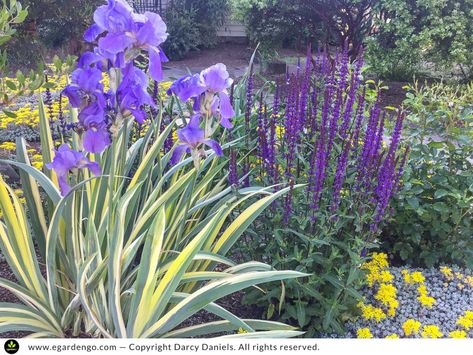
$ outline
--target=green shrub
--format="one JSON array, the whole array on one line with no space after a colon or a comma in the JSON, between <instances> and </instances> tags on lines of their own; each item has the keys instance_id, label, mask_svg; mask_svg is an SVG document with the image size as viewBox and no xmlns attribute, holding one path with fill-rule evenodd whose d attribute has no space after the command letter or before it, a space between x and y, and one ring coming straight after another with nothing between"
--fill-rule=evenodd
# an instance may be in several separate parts
<instances>
[{"instance_id":1,"label":"green shrub","mask_svg":"<svg viewBox=\"0 0 473 355\"><path fill-rule=\"evenodd\" d=\"M438 84L433 86L420 88L415 84L403 104L410 113L408 117L409 137L411 144L410 160L405 169L404 178L405 183L397 195L393 205L394 210L393 219L385 231L384 248L399 257L404 262L420 266L431 266L443 263L455 263L472 267L473 261L473 122L472 86L449 87L443 84Z\"/></svg>"},{"instance_id":2,"label":"green shrub","mask_svg":"<svg viewBox=\"0 0 473 355\"><path fill-rule=\"evenodd\" d=\"M371 30L373 14L371 10L373 0L339 0L335 1L327 0L298 0L294 1L284 0L248 0L244 1L234 0L233 5L235 16L246 24L249 37L255 43L261 43L262 48L265 52L269 52L275 48L286 47L295 47L299 49L310 42L322 45L350 46L350 55L356 57L361 45Z\"/></svg>"},{"instance_id":3,"label":"green shrub","mask_svg":"<svg viewBox=\"0 0 473 355\"><path fill-rule=\"evenodd\" d=\"M386 78L402 80L412 80L412 75L422 70L432 70L429 65L435 66L438 71L445 73L457 72L465 79L470 78L473 61L473 56L470 49L473 42L473 24L472 0L437 1L409 0L381 0L374 3L374 10L380 15L376 17L376 30L373 36L368 39L368 47L369 61L373 70L381 76Z\"/></svg>"},{"instance_id":4,"label":"green shrub","mask_svg":"<svg viewBox=\"0 0 473 355\"><path fill-rule=\"evenodd\" d=\"M169 38L162 47L169 59L181 59L185 57L188 52L199 49L200 40L200 33L195 25L194 20L196 13L194 9L188 9L175 7L171 7L165 14L165 18L168 28Z\"/></svg>"},{"instance_id":5,"label":"green shrub","mask_svg":"<svg viewBox=\"0 0 473 355\"><path fill-rule=\"evenodd\" d=\"M188 52L199 49L213 47L217 42L217 30L224 22L227 16L229 8L228 4L228 0L215 0L207 1L199 0L195 1L185 0L178 0L172 2L170 6L165 12L164 16L168 27L169 37L167 41L164 45L164 49L169 58L174 59L181 59L185 57Z\"/></svg>"}]
</instances>

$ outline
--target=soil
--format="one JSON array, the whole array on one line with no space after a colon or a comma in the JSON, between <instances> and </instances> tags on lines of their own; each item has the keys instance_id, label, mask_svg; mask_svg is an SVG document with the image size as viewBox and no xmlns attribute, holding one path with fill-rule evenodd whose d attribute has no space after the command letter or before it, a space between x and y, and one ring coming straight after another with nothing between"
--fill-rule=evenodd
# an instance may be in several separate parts
<instances>
[{"instance_id":1,"label":"soil","mask_svg":"<svg viewBox=\"0 0 473 355\"><path fill-rule=\"evenodd\" d=\"M233 67L235 68L240 67L244 68L247 66L253 51L249 45L245 44L223 43L214 48L189 53L187 57L181 60L171 61L163 65L164 69L203 68L213 65L216 63L223 63L228 67Z\"/></svg>"},{"instance_id":2,"label":"soil","mask_svg":"<svg viewBox=\"0 0 473 355\"><path fill-rule=\"evenodd\" d=\"M388 86L388 90L384 91L381 96L381 102L383 106L400 107L405 98L406 93L407 91L403 87L409 84L408 82L389 81L382 83L386 86Z\"/></svg>"},{"instance_id":3,"label":"soil","mask_svg":"<svg viewBox=\"0 0 473 355\"><path fill-rule=\"evenodd\" d=\"M8 264L0 253L0 278L6 279L13 282L17 282L15 275L12 273L10 268ZM0 287L0 302L21 303L19 299L10 292L4 288ZM19 331L20 332L8 332L0 333L0 338L21 338L29 334L28 333Z\"/></svg>"}]
</instances>

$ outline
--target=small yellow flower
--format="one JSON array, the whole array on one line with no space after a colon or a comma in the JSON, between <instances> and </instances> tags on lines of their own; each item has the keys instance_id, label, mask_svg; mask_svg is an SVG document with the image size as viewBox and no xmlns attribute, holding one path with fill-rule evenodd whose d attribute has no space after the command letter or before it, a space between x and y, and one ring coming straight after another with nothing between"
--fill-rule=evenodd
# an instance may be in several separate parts
<instances>
[{"instance_id":1,"label":"small yellow flower","mask_svg":"<svg viewBox=\"0 0 473 355\"><path fill-rule=\"evenodd\" d=\"M424 338L430 338L434 339L436 338L440 338L444 335L443 334L436 325L427 325L423 327L422 336Z\"/></svg>"},{"instance_id":2,"label":"small yellow flower","mask_svg":"<svg viewBox=\"0 0 473 355\"><path fill-rule=\"evenodd\" d=\"M464 317L468 319L473 320L473 311L465 311L464 313Z\"/></svg>"},{"instance_id":3,"label":"small yellow flower","mask_svg":"<svg viewBox=\"0 0 473 355\"><path fill-rule=\"evenodd\" d=\"M465 331L461 330L457 330L449 333L449 337L452 338L467 338L467 333Z\"/></svg>"},{"instance_id":4,"label":"small yellow flower","mask_svg":"<svg viewBox=\"0 0 473 355\"><path fill-rule=\"evenodd\" d=\"M374 320L378 323L382 320L386 318L386 315L382 309L380 308L375 307L371 305L364 305L363 303L359 304L360 310L361 308L363 318L367 320Z\"/></svg>"},{"instance_id":5,"label":"small yellow flower","mask_svg":"<svg viewBox=\"0 0 473 355\"><path fill-rule=\"evenodd\" d=\"M421 326L421 324L420 322L413 319L408 319L407 321L403 323L402 327L405 335L408 336L418 333Z\"/></svg>"},{"instance_id":6,"label":"small yellow flower","mask_svg":"<svg viewBox=\"0 0 473 355\"><path fill-rule=\"evenodd\" d=\"M448 267L444 266L440 267L440 272L449 280L453 279L454 276L453 273L452 269Z\"/></svg>"},{"instance_id":7,"label":"small yellow flower","mask_svg":"<svg viewBox=\"0 0 473 355\"><path fill-rule=\"evenodd\" d=\"M240 328L238 330L238 334L244 334L249 332L245 330L246 329Z\"/></svg>"},{"instance_id":8,"label":"small yellow flower","mask_svg":"<svg viewBox=\"0 0 473 355\"><path fill-rule=\"evenodd\" d=\"M373 336L369 328L362 328L357 330L357 338L364 339L373 338Z\"/></svg>"},{"instance_id":9,"label":"small yellow flower","mask_svg":"<svg viewBox=\"0 0 473 355\"><path fill-rule=\"evenodd\" d=\"M412 274L411 272L411 277L414 282L422 284L425 282L425 278L422 274L421 272L413 272Z\"/></svg>"},{"instance_id":10,"label":"small yellow flower","mask_svg":"<svg viewBox=\"0 0 473 355\"><path fill-rule=\"evenodd\" d=\"M12 142L2 142L4 143L0 144L0 149L8 151L15 151L16 149L16 144Z\"/></svg>"},{"instance_id":11,"label":"small yellow flower","mask_svg":"<svg viewBox=\"0 0 473 355\"><path fill-rule=\"evenodd\" d=\"M423 306L425 306L431 309L436 302L436 300L432 297L427 296L423 294L418 297L417 298Z\"/></svg>"},{"instance_id":12,"label":"small yellow flower","mask_svg":"<svg viewBox=\"0 0 473 355\"><path fill-rule=\"evenodd\" d=\"M472 328L473 328L473 319L471 319L466 316L462 316L460 317L459 317L456 323L458 325L464 328L468 331Z\"/></svg>"},{"instance_id":13,"label":"small yellow flower","mask_svg":"<svg viewBox=\"0 0 473 355\"><path fill-rule=\"evenodd\" d=\"M399 335L398 335L394 333L385 337L387 339L398 339L400 338Z\"/></svg>"}]
</instances>

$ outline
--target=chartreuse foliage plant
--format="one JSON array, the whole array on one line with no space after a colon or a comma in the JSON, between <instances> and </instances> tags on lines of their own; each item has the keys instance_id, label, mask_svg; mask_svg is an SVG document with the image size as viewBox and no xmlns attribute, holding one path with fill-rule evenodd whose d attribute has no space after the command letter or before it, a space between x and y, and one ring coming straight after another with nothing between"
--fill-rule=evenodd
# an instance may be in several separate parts
<instances>
[{"instance_id":1,"label":"chartreuse foliage plant","mask_svg":"<svg viewBox=\"0 0 473 355\"><path fill-rule=\"evenodd\" d=\"M27 203L25 209L9 185L0 178L0 247L18 282L0 279L0 285L18 297L22 304L0 303L0 332L21 330L31 332L33 337L53 337L76 336L84 333L97 337L186 337L236 331L241 328L246 332L229 336L293 337L302 334L293 327L276 322L242 319L213 302L227 295L257 284L301 277L307 274L293 271L277 271L262 262L233 263L226 255L252 222L287 189L257 188L248 187L234 194L221 173L226 161L218 157L232 142L222 147L210 137L219 131L224 137L222 125L230 128L233 111L227 89L231 82L223 64L212 67L195 76L183 78L175 83L168 94L176 94L165 103L149 95L147 74L133 65L133 59L144 51L149 53L149 74L156 82L161 79L160 64L165 57L159 46L166 38L166 26L157 14L136 15L124 0L109 0L107 4L98 8L93 19L97 21L84 36L93 43L102 34L94 51L83 54L64 94L69 98L71 115L64 118L58 149L53 140L43 105L40 101L40 130L44 166L41 172L29 164L24 139L17 140L17 161L4 161L18 168ZM201 309L217 315L222 320L190 326L181 325ZM104 91L101 81L105 72L110 78L110 90ZM136 136L135 121L146 122L144 132ZM177 99L185 100L194 97L193 111ZM177 143L171 143L177 127ZM203 150L207 144L212 150Z\"/></svg>"}]
</instances>

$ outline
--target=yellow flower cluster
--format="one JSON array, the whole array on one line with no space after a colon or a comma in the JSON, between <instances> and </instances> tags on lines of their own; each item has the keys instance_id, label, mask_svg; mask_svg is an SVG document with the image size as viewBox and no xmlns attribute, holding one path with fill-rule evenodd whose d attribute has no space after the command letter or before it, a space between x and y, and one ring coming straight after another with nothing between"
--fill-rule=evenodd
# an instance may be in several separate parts
<instances>
[{"instance_id":1,"label":"yellow flower cluster","mask_svg":"<svg viewBox=\"0 0 473 355\"><path fill-rule=\"evenodd\" d=\"M452 269L448 267L444 266L440 267L440 272L444 275L448 282L454 279L454 275Z\"/></svg>"},{"instance_id":2,"label":"yellow flower cluster","mask_svg":"<svg viewBox=\"0 0 473 355\"><path fill-rule=\"evenodd\" d=\"M31 165L40 171L43 167L43 159L42 155L37 152L35 148L30 148L26 150L30 155L30 157ZM3 150L8 152L12 152L16 151L16 144L13 142L4 142L0 144L0 151Z\"/></svg>"},{"instance_id":3,"label":"yellow flower cluster","mask_svg":"<svg viewBox=\"0 0 473 355\"><path fill-rule=\"evenodd\" d=\"M399 305L397 298L397 291L395 287L391 282L395 279L388 269L389 265L386 254L382 253L374 253L371 260L363 264L361 268L367 270L366 280L369 286L373 287L376 283L379 287L375 295L375 299L381 302L381 304L387 308L387 315L393 318L396 314L396 310ZM386 317L384 313L383 309L374 307L370 305L366 307L362 302L359 306L365 319L374 319L378 322Z\"/></svg>"},{"instance_id":4,"label":"yellow flower cluster","mask_svg":"<svg viewBox=\"0 0 473 355\"><path fill-rule=\"evenodd\" d=\"M440 266L440 271L444 276L446 280L445 288L446 287L448 287L448 283L454 281L456 278L458 281L457 286L459 289L463 289L466 285L473 288L473 276L469 275L464 275L458 272L453 272L449 267L443 266L441 268Z\"/></svg>"},{"instance_id":5,"label":"yellow flower cluster","mask_svg":"<svg viewBox=\"0 0 473 355\"><path fill-rule=\"evenodd\" d=\"M413 335L418 333L421 326L421 324L420 322L413 319L408 319L408 320L404 322L402 326L405 336L408 336Z\"/></svg>"},{"instance_id":6,"label":"yellow flower cluster","mask_svg":"<svg viewBox=\"0 0 473 355\"><path fill-rule=\"evenodd\" d=\"M419 285L417 289L419 295L417 298L422 305L431 309L436 302L435 298L428 296L428 292L427 288L424 283L425 282L425 278L422 273L418 271L410 273L406 270L402 270L401 272L404 278L404 282L409 285L413 285L417 284Z\"/></svg>"},{"instance_id":7,"label":"yellow flower cluster","mask_svg":"<svg viewBox=\"0 0 473 355\"><path fill-rule=\"evenodd\" d=\"M387 259L387 255L383 253L373 253L372 258L369 262L364 263L361 268L368 271L368 275L366 276L366 280L369 286L373 287L375 283L389 282L393 279L388 270L389 264Z\"/></svg>"},{"instance_id":8,"label":"yellow flower cluster","mask_svg":"<svg viewBox=\"0 0 473 355\"><path fill-rule=\"evenodd\" d=\"M285 132L285 128L283 126L277 125L276 124L275 131L277 139L281 141L283 139Z\"/></svg>"},{"instance_id":9,"label":"yellow flower cluster","mask_svg":"<svg viewBox=\"0 0 473 355\"><path fill-rule=\"evenodd\" d=\"M374 338L369 328L362 328L357 330L357 338L364 339Z\"/></svg>"},{"instance_id":10,"label":"yellow flower cluster","mask_svg":"<svg viewBox=\"0 0 473 355\"><path fill-rule=\"evenodd\" d=\"M410 273L406 270L402 270L401 272L403 275L405 283L408 284L412 285L418 283L418 284L422 284L425 282L425 278L422 274L422 273L417 271L417 272Z\"/></svg>"},{"instance_id":11,"label":"yellow flower cluster","mask_svg":"<svg viewBox=\"0 0 473 355\"><path fill-rule=\"evenodd\" d=\"M396 309L398 308L399 304L396 297L397 295L397 291L393 284L383 283L379 286L378 292L375 294L375 298L388 308L388 315L393 318L396 314Z\"/></svg>"},{"instance_id":12,"label":"yellow flower cluster","mask_svg":"<svg viewBox=\"0 0 473 355\"><path fill-rule=\"evenodd\" d=\"M358 305L362 313L363 318L367 320L374 320L379 323L382 320L386 318L386 314L384 313L383 309L375 307L371 305L366 305L362 302L361 301Z\"/></svg>"},{"instance_id":13,"label":"yellow flower cluster","mask_svg":"<svg viewBox=\"0 0 473 355\"><path fill-rule=\"evenodd\" d=\"M0 150L11 151L15 151L16 149L16 144L12 142L4 142L0 144Z\"/></svg>"},{"instance_id":14,"label":"yellow flower cluster","mask_svg":"<svg viewBox=\"0 0 473 355\"><path fill-rule=\"evenodd\" d=\"M39 108L32 108L31 104L29 103L24 106L10 111L15 114L16 117L11 117L0 111L0 129L4 129L11 125L26 125L32 127L37 127L39 122ZM57 119L59 112L59 102L53 102L51 106L53 119ZM68 101L64 96L62 99L63 115L67 114L68 110L66 109ZM46 112L48 112L49 108L46 108Z\"/></svg>"},{"instance_id":15,"label":"yellow flower cluster","mask_svg":"<svg viewBox=\"0 0 473 355\"><path fill-rule=\"evenodd\" d=\"M465 311L463 316L460 316L457 321L456 324L462 327L466 330L468 331L473 328L473 312L471 311Z\"/></svg>"},{"instance_id":16,"label":"yellow flower cluster","mask_svg":"<svg viewBox=\"0 0 473 355\"><path fill-rule=\"evenodd\" d=\"M394 333L385 337L387 339L398 339L400 338L399 335L398 335Z\"/></svg>"},{"instance_id":17,"label":"yellow flower cluster","mask_svg":"<svg viewBox=\"0 0 473 355\"><path fill-rule=\"evenodd\" d=\"M443 337L443 334L438 327L439 326L433 325L427 325L423 327L422 333L422 337L425 338L430 338L434 339Z\"/></svg>"},{"instance_id":18,"label":"yellow flower cluster","mask_svg":"<svg viewBox=\"0 0 473 355\"><path fill-rule=\"evenodd\" d=\"M421 304L431 309L436 302L436 300L432 297L428 296L428 292L426 286L424 285L422 285L417 288L419 295L417 298L419 300Z\"/></svg>"},{"instance_id":19,"label":"yellow flower cluster","mask_svg":"<svg viewBox=\"0 0 473 355\"><path fill-rule=\"evenodd\" d=\"M450 338L467 338L467 333L465 331L461 330L457 330L450 332L449 335Z\"/></svg>"}]
</instances>

